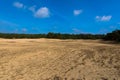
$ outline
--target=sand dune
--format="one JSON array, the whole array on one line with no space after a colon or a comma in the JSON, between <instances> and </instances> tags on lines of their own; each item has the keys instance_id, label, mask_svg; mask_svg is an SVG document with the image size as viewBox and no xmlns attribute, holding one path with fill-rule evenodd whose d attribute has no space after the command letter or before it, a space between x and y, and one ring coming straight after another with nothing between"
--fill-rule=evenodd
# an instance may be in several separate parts
<instances>
[{"instance_id":1,"label":"sand dune","mask_svg":"<svg viewBox=\"0 0 120 80\"><path fill-rule=\"evenodd\" d=\"M65 40L45 39L0 39L0 80L120 80L120 45L118 44L109 44L106 42L98 40Z\"/></svg>"}]
</instances>

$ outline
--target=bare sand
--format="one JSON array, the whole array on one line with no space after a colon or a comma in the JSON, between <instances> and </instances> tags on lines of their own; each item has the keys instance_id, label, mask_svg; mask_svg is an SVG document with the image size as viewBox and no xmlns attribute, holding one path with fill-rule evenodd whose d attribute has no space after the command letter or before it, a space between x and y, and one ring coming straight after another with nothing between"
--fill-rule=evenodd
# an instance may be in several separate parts
<instances>
[{"instance_id":1,"label":"bare sand","mask_svg":"<svg viewBox=\"0 0 120 80\"><path fill-rule=\"evenodd\" d=\"M0 39L0 80L120 80L120 44L110 44L110 43L98 40L64 40L46 39Z\"/></svg>"}]
</instances>

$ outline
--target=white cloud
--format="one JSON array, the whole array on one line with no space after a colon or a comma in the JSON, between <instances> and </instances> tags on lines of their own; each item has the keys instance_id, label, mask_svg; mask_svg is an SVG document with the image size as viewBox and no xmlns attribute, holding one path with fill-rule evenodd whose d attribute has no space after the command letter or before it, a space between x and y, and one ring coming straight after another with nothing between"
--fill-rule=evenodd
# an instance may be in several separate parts
<instances>
[{"instance_id":1,"label":"white cloud","mask_svg":"<svg viewBox=\"0 0 120 80\"><path fill-rule=\"evenodd\" d=\"M99 21L110 21L112 17L113 16L96 16L96 20Z\"/></svg>"},{"instance_id":2,"label":"white cloud","mask_svg":"<svg viewBox=\"0 0 120 80\"><path fill-rule=\"evenodd\" d=\"M72 29L74 33L81 33L81 31L79 29L75 28Z\"/></svg>"},{"instance_id":3,"label":"white cloud","mask_svg":"<svg viewBox=\"0 0 120 80\"><path fill-rule=\"evenodd\" d=\"M110 26L110 29L116 29L118 27L116 26Z\"/></svg>"},{"instance_id":4,"label":"white cloud","mask_svg":"<svg viewBox=\"0 0 120 80\"><path fill-rule=\"evenodd\" d=\"M18 2L14 2L13 5L14 7L19 8L25 8L25 5L22 3Z\"/></svg>"},{"instance_id":5,"label":"white cloud","mask_svg":"<svg viewBox=\"0 0 120 80\"><path fill-rule=\"evenodd\" d=\"M84 10L74 10L73 12L75 16L76 16L80 15L83 11Z\"/></svg>"},{"instance_id":6,"label":"white cloud","mask_svg":"<svg viewBox=\"0 0 120 80\"><path fill-rule=\"evenodd\" d=\"M35 12L36 5L29 7L28 10L32 11L34 14Z\"/></svg>"},{"instance_id":7,"label":"white cloud","mask_svg":"<svg viewBox=\"0 0 120 80\"><path fill-rule=\"evenodd\" d=\"M23 27L22 32L27 32L27 30L28 29L24 28Z\"/></svg>"},{"instance_id":8,"label":"white cloud","mask_svg":"<svg viewBox=\"0 0 120 80\"><path fill-rule=\"evenodd\" d=\"M16 24L8 21L0 20L0 25L5 26L19 26Z\"/></svg>"},{"instance_id":9,"label":"white cloud","mask_svg":"<svg viewBox=\"0 0 120 80\"><path fill-rule=\"evenodd\" d=\"M14 7L19 8L25 9L31 11L33 13L34 17L39 18L46 18L50 16L50 12L48 8L46 7L42 7L37 10L36 9L36 5L29 7L28 7L22 3L18 2L14 2L13 5Z\"/></svg>"},{"instance_id":10,"label":"white cloud","mask_svg":"<svg viewBox=\"0 0 120 80\"><path fill-rule=\"evenodd\" d=\"M46 18L50 16L50 12L48 8L46 7L42 7L38 9L34 14L35 17L40 18Z\"/></svg>"},{"instance_id":11,"label":"white cloud","mask_svg":"<svg viewBox=\"0 0 120 80\"><path fill-rule=\"evenodd\" d=\"M119 25L120 25L120 22L116 23Z\"/></svg>"}]
</instances>

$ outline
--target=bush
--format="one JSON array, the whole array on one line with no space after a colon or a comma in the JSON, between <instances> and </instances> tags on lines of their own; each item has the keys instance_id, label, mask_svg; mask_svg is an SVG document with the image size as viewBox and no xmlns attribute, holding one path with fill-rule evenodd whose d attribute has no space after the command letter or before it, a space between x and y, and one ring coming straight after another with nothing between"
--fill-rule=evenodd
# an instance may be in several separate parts
<instances>
[{"instance_id":1,"label":"bush","mask_svg":"<svg viewBox=\"0 0 120 80\"><path fill-rule=\"evenodd\" d=\"M107 40L108 40L120 42L120 30L116 30L110 33L107 33L105 37L102 39Z\"/></svg>"}]
</instances>

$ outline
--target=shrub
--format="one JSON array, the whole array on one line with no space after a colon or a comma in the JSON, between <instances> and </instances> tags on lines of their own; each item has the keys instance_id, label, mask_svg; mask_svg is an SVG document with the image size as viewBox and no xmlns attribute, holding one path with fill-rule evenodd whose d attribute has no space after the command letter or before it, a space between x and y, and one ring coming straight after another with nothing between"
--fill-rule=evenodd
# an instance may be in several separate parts
<instances>
[{"instance_id":1,"label":"shrub","mask_svg":"<svg viewBox=\"0 0 120 80\"><path fill-rule=\"evenodd\" d=\"M107 33L105 37L102 39L107 40L108 40L120 42L120 30L116 30L110 33Z\"/></svg>"}]
</instances>

